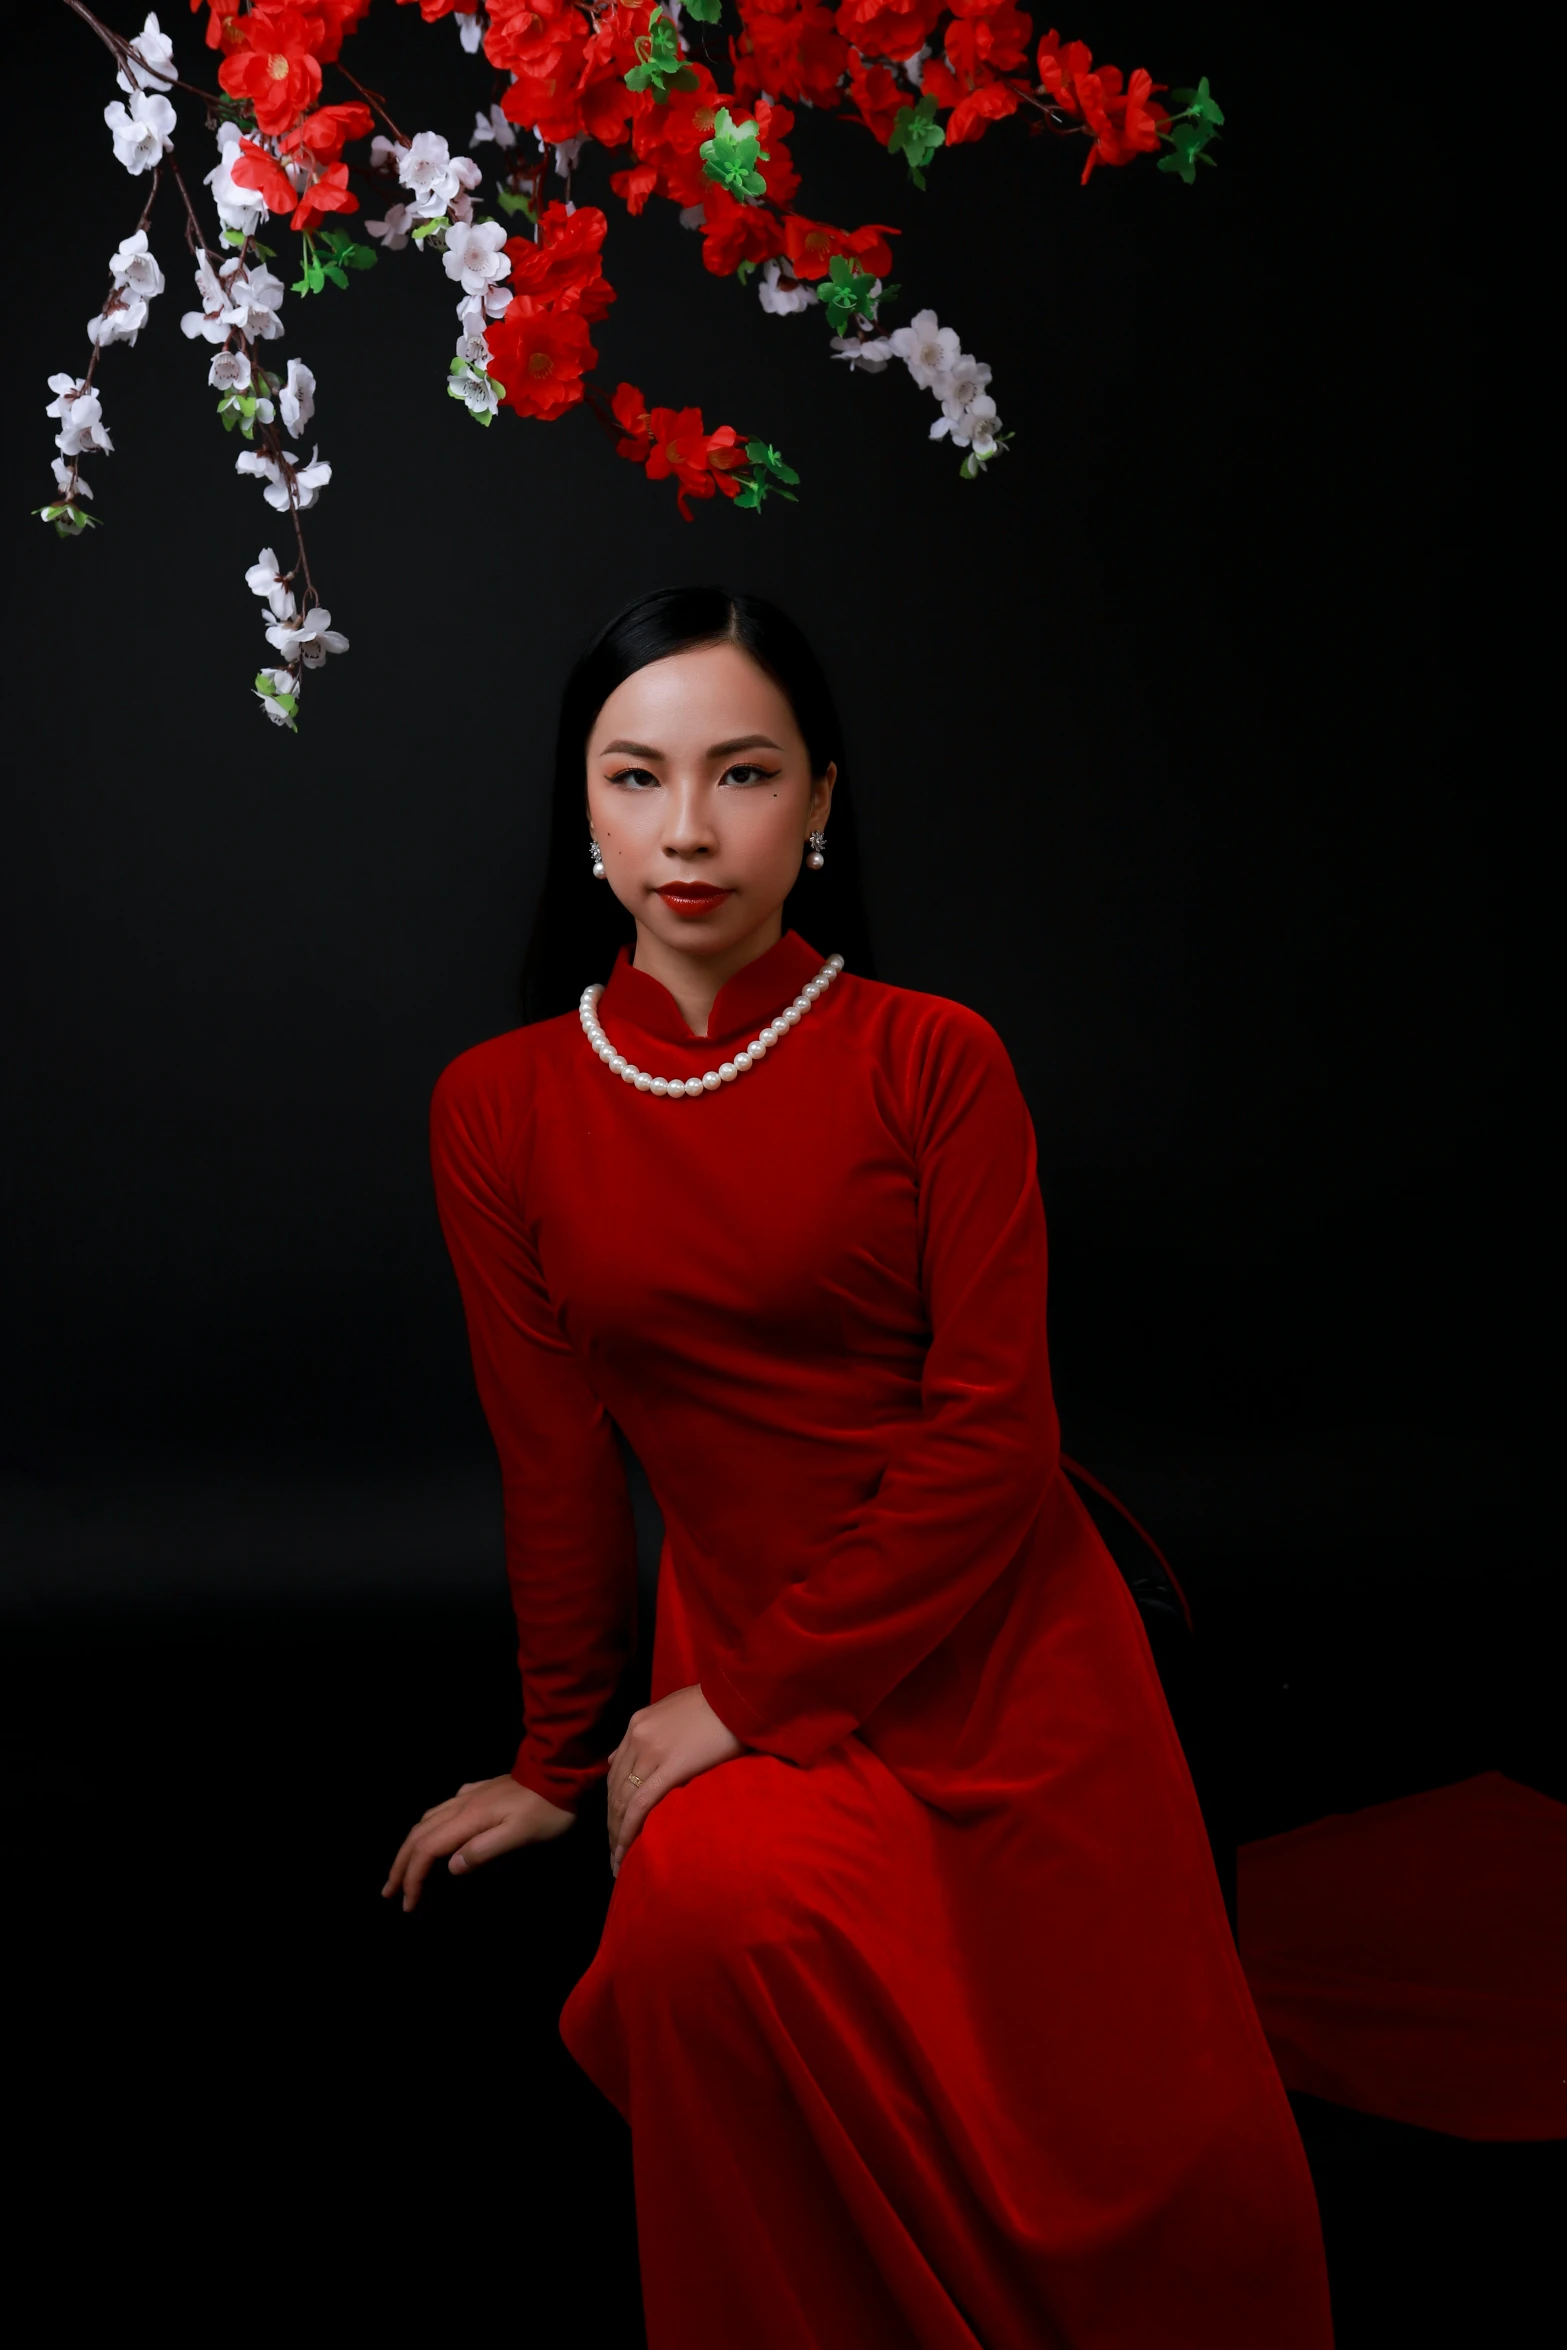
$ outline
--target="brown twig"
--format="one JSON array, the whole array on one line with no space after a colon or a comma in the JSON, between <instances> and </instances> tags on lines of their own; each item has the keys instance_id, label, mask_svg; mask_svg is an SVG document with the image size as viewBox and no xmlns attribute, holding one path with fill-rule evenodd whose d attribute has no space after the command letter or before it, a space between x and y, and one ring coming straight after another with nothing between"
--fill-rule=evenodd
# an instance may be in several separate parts
<instances>
[{"instance_id":1,"label":"brown twig","mask_svg":"<svg viewBox=\"0 0 1567 2350\"><path fill-rule=\"evenodd\" d=\"M132 43L110 29L80 0L63 0L63 4L86 24L110 50L119 64L134 63L147 78L149 84L155 83L164 88L173 87L203 99L209 106L219 107L225 103L222 93L213 93L176 77L168 76L149 65Z\"/></svg>"},{"instance_id":2,"label":"brown twig","mask_svg":"<svg viewBox=\"0 0 1567 2350\"><path fill-rule=\"evenodd\" d=\"M387 127L400 145L407 147L412 143L398 126L388 112L379 93L374 92L360 82L338 59L335 68Z\"/></svg>"}]
</instances>

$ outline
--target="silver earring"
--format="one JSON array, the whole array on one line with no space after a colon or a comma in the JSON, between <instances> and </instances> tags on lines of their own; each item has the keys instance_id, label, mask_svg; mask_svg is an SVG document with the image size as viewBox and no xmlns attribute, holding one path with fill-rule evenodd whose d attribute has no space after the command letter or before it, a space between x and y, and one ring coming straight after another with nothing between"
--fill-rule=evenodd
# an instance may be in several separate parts
<instances>
[{"instance_id":1,"label":"silver earring","mask_svg":"<svg viewBox=\"0 0 1567 2350\"><path fill-rule=\"evenodd\" d=\"M606 871L601 851L595 837L590 834L590 854L592 878L600 882L606 878Z\"/></svg>"},{"instance_id":2,"label":"silver earring","mask_svg":"<svg viewBox=\"0 0 1567 2350\"><path fill-rule=\"evenodd\" d=\"M813 871L819 871L825 866L825 834L821 829L813 832L808 836L808 853L805 860L806 866Z\"/></svg>"}]
</instances>

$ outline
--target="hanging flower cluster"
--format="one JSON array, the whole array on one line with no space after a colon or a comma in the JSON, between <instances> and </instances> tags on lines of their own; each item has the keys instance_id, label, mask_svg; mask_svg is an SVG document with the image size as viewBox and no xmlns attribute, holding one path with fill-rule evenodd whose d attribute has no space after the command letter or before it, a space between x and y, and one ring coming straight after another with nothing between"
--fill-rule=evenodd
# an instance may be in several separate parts
<instances>
[{"instance_id":1,"label":"hanging flower cluster","mask_svg":"<svg viewBox=\"0 0 1567 2350\"><path fill-rule=\"evenodd\" d=\"M468 144L494 150L489 174L434 129L407 135L342 61L343 48L371 0L189 0L218 59L215 91L184 80L155 13L130 40L103 24L84 0L64 0L112 52L120 95L103 110L117 160L149 186L139 220L114 252L84 374L51 376L55 496L37 512L68 538L91 527L82 457L112 452L95 376L105 348L136 341L165 282L147 227L162 184L177 192L198 298L180 321L187 338L207 343L220 423L245 443L235 462L292 530L286 570L268 547L248 572L275 658L256 675L256 693L272 721L293 728L304 674L347 648L313 584L301 520L332 476L332 465L298 447L315 412L315 376L300 358L269 367L261 347L284 338L284 295L314 296L406 248L437 256L454 289L459 333L445 373L449 396L486 427L501 410L547 422L585 405L651 481L674 480L680 514L715 495L754 511L772 494L792 499L799 478L768 439L724 424L709 432L699 407L652 407L626 382L607 400L590 379L599 357L591 333L616 298L602 268L607 212L572 200L573 179L593 149L611 152L608 189L634 218L656 200L676 205L712 276L751 279L769 316L825 312L831 355L872 376L898 360L940 407L929 434L962 452L960 474L975 480L1007 446L985 365L928 308L889 328L893 227L828 223L798 208L799 176L787 144L800 105L839 114L869 132L923 190L934 157L1021 113L1034 131L1085 143L1082 177L1149 155L1190 185L1224 121L1206 83L1169 93L1142 68L1128 76L1002 0L516 0L418 0L425 21L454 15L464 51L483 54L495 80ZM204 221L175 151L175 91L199 102L218 157L202 177L212 219ZM297 278L274 275L276 223L297 241ZM356 233L356 181L380 192L377 216Z\"/></svg>"}]
</instances>

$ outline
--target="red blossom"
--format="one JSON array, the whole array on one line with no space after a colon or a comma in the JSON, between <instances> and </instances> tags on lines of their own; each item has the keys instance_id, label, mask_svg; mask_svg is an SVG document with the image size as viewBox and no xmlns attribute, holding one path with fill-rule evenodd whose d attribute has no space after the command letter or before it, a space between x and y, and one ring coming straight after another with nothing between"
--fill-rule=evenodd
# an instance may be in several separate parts
<instances>
[{"instance_id":1,"label":"red blossom","mask_svg":"<svg viewBox=\"0 0 1567 2350\"><path fill-rule=\"evenodd\" d=\"M1086 185L1096 164L1125 165L1141 153L1152 152L1158 147L1160 128L1168 118L1164 109L1151 102L1153 91L1166 86L1154 83L1146 69L1135 69L1123 92L1119 69L1112 66L1078 80L1078 90L1084 118L1096 136L1080 179Z\"/></svg>"},{"instance_id":2,"label":"red blossom","mask_svg":"<svg viewBox=\"0 0 1567 2350\"><path fill-rule=\"evenodd\" d=\"M289 224L294 230L309 233L317 229L327 213L347 213L359 210L359 199L348 190L348 165L340 161L331 165L304 192Z\"/></svg>"},{"instance_id":3,"label":"red blossom","mask_svg":"<svg viewBox=\"0 0 1567 2350\"><path fill-rule=\"evenodd\" d=\"M552 420L583 399L582 374L598 360L583 317L574 310L534 309L531 305L514 300L500 319L485 330L492 354L492 378L505 386L501 401L521 414Z\"/></svg>"},{"instance_id":4,"label":"red blossom","mask_svg":"<svg viewBox=\"0 0 1567 2350\"><path fill-rule=\"evenodd\" d=\"M515 309L519 302L530 308L577 312L588 325L603 317L616 296L602 273L599 256L608 226L603 210L585 205L570 213L562 202L552 202L541 217L541 241L509 238L504 249L514 264L509 281Z\"/></svg>"},{"instance_id":5,"label":"red blossom","mask_svg":"<svg viewBox=\"0 0 1567 2350\"><path fill-rule=\"evenodd\" d=\"M297 200L296 192L286 173L273 157L250 140L242 138L231 168L231 176L236 184L260 194L270 213L292 212Z\"/></svg>"},{"instance_id":6,"label":"red blossom","mask_svg":"<svg viewBox=\"0 0 1567 2350\"><path fill-rule=\"evenodd\" d=\"M334 162L340 158L344 145L350 140L369 136L374 126L370 109L359 101L323 107L310 114L283 139L284 150L291 154L306 152L320 163Z\"/></svg>"},{"instance_id":7,"label":"red blossom","mask_svg":"<svg viewBox=\"0 0 1567 2350\"><path fill-rule=\"evenodd\" d=\"M934 98L938 107L954 109L945 126L948 145L976 141L993 120L1002 119L1016 111L1020 99L1010 86L985 74L971 87L938 59L927 66L922 87Z\"/></svg>"},{"instance_id":8,"label":"red blossom","mask_svg":"<svg viewBox=\"0 0 1567 2350\"><path fill-rule=\"evenodd\" d=\"M611 412L624 433L617 445L619 455L644 466L650 480L675 479L679 485L677 503L684 519L691 520L689 498L711 498L716 492L732 499L741 485L736 475L748 464L745 437L726 425L708 434L700 408L648 408L639 388L622 381L611 402Z\"/></svg>"},{"instance_id":9,"label":"red blossom","mask_svg":"<svg viewBox=\"0 0 1567 2350\"><path fill-rule=\"evenodd\" d=\"M835 19L838 32L867 58L880 57L900 61L913 56L927 42L948 0L841 0Z\"/></svg>"},{"instance_id":10,"label":"red blossom","mask_svg":"<svg viewBox=\"0 0 1567 2350\"><path fill-rule=\"evenodd\" d=\"M250 101L260 130L278 137L292 126L301 113L313 106L321 88L321 65L313 50L324 34L321 21L292 6L256 9L237 21L245 45L230 51L219 68L219 83L230 97Z\"/></svg>"},{"instance_id":11,"label":"red blossom","mask_svg":"<svg viewBox=\"0 0 1567 2350\"><path fill-rule=\"evenodd\" d=\"M839 104L839 85L846 69L852 71L856 52L834 27L832 8L807 0L749 0L744 10L744 33L738 43L731 42L736 97L751 104L765 91L782 99L807 99L817 107L832 108Z\"/></svg>"},{"instance_id":12,"label":"red blossom","mask_svg":"<svg viewBox=\"0 0 1567 2350\"><path fill-rule=\"evenodd\" d=\"M850 94L861 119L881 144L887 145L892 135L898 112L910 104L910 95L885 65L867 66L859 52L850 52Z\"/></svg>"},{"instance_id":13,"label":"red blossom","mask_svg":"<svg viewBox=\"0 0 1567 2350\"><path fill-rule=\"evenodd\" d=\"M947 59L955 71L976 83L986 71L999 74L1015 71L1024 65L1032 29L1031 19L1007 0L951 0L954 15L946 30L944 47Z\"/></svg>"},{"instance_id":14,"label":"red blossom","mask_svg":"<svg viewBox=\"0 0 1567 2350\"><path fill-rule=\"evenodd\" d=\"M743 263L759 264L780 256L784 249L784 224L772 210L757 204L744 204L711 182L706 182L704 200L703 260L707 270L718 275L729 276Z\"/></svg>"},{"instance_id":15,"label":"red blossom","mask_svg":"<svg viewBox=\"0 0 1567 2350\"><path fill-rule=\"evenodd\" d=\"M852 232L845 232L796 214L784 220L785 250L796 278L810 282L826 277L833 259L841 254L857 262L871 277L884 278L890 274L892 263L891 247L885 239L899 232L882 224L871 224Z\"/></svg>"},{"instance_id":16,"label":"red blossom","mask_svg":"<svg viewBox=\"0 0 1567 2350\"><path fill-rule=\"evenodd\" d=\"M651 442L651 423L645 400L639 389L625 381L618 386L611 403L611 411L626 436L618 444L618 453L638 463L645 462Z\"/></svg>"}]
</instances>

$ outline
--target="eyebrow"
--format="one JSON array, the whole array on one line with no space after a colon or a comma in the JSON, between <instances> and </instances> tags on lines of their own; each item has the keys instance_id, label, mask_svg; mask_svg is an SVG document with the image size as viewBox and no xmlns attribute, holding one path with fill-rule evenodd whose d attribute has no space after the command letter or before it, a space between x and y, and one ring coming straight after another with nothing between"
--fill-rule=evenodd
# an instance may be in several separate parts
<instances>
[{"instance_id":1,"label":"eyebrow","mask_svg":"<svg viewBox=\"0 0 1567 2350\"><path fill-rule=\"evenodd\" d=\"M752 734L712 745L706 755L710 758L726 756L751 748L769 748L781 754L783 747L771 738L761 734ZM663 760L668 755L649 745L622 739L618 739L601 747L600 757L615 754L629 755L652 760Z\"/></svg>"}]
</instances>

